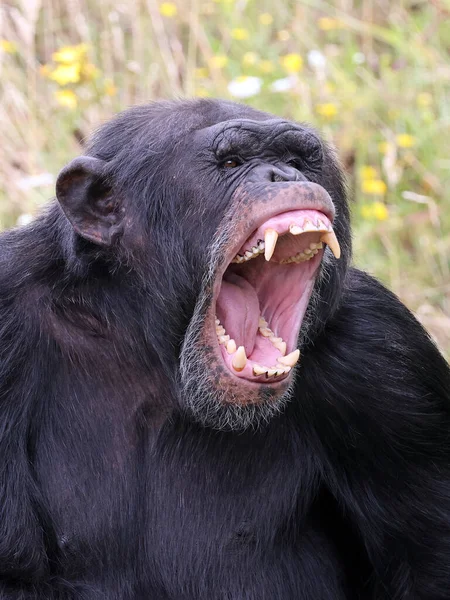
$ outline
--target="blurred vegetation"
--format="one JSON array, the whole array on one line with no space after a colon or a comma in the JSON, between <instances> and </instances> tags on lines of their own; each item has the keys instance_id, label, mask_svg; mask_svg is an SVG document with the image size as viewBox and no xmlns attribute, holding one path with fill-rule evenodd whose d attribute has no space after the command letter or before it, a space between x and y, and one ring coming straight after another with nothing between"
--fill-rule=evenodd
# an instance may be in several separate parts
<instances>
[{"instance_id":1,"label":"blurred vegetation","mask_svg":"<svg viewBox=\"0 0 450 600\"><path fill-rule=\"evenodd\" d=\"M286 117L313 122L338 149L348 174L353 204L355 263L379 277L401 297L431 332L445 353L450 354L450 0L281 0L274 5L273 0L179 0L175 2L98 0L13 0L0 6L0 104L1 141L0 166L0 228L26 222L53 193L55 175L65 162L82 151L83 140L91 130L116 112L128 106L158 98L204 96L230 97Z\"/></svg>"}]
</instances>

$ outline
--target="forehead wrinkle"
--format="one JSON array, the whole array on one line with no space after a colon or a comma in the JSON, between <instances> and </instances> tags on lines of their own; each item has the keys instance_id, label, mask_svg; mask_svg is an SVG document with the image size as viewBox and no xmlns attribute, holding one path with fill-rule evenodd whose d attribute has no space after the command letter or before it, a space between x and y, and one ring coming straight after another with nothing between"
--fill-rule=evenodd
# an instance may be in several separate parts
<instances>
[{"instance_id":1,"label":"forehead wrinkle","mask_svg":"<svg viewBox=\"0 0 450 600\"><path fill-rule=\"evenodd\" d=\"M305 135L307 138L310 133L308 129L294 123L288 121L278 120L273 120L269 123L265 122L252 122L253 127L250 127L248 120L245 122L231 123L216 134L212 142L212 149L216 154L222 145L229 145L231 151L240 145L245 146L250 146L255 153L262 153L275 150L279 153L284 153L301 147L306 140L302 139ZM249 136L253 143L249 144ZM271 131L273 135L270 135L267 129Z\"/></svg>"}]
</instances>

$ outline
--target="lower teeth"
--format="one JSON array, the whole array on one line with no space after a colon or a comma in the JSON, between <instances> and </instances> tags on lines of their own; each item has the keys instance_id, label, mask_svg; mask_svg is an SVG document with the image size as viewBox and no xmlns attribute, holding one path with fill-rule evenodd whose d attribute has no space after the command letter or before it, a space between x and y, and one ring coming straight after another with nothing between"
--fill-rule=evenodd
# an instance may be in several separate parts
<instances>
[{"instance_id":1,"label":"lower teeth","mask_svg":"<svg viewBox=\"0 0 450 600\"><path fill-rule=\"evenodd\" d=\"M268 367L255 364L253 366L253 375L257 376L276 377L287 374L296 363L299 357L299 351L295 350L286 356L286 344L281 337L276 337L273 332L268 326L267 321L261 316L259 319L259 333L270 341L279 351L280 355L277 359L277 363L282 363L275 366ZM237 347L235 340L225 333L225 329L220 323L216 316L215 322L217 338L220 345L225 345L228 354L233 355L232 362L233 369L238 372L242 371L246 366L247 360L243 346Z\"/></svg>"}]
</instances>

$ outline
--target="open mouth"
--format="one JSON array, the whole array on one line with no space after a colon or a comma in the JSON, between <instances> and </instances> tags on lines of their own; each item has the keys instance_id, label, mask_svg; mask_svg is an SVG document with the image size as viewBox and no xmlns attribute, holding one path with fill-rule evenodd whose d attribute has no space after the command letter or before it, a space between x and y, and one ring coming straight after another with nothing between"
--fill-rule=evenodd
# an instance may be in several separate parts
<instances>
[{"instance_id":1,"label":"open mouth","mask_svg":"<svg viewBox=\"0 0 450 600\"><path fill-rule=\"evenodd\" d=\"M324 251L327 244L335 257L340 258L340 248L332 226L331 218L321 210L309 209L299 209L279 213L272 216L253 230L232 258L222 277L220 289L216 297L216 308L215 321L217 341L222 358L229 371L244 383L268 384L277 383L287 378L300 357L300 353L296 346L304 315L309 303Z\"/></svg>"}]
</instances>

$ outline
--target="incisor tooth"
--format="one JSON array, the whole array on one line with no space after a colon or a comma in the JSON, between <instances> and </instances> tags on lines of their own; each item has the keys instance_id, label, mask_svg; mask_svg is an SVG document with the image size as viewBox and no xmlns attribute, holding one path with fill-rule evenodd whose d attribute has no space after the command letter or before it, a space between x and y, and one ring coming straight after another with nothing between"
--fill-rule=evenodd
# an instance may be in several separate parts
<instances>
[{"instance_id":1,"label":"incisor tooth","mask_svg":"<svg viewBox=\"0 0 450 600\"><path fill-rule=\"evenodd\" d=\"M328 232L321 235L320 240L328 245L336 259L340 259L341 253L340 246L334 231Z\"/></svg>"},{"instance_id":2,"label":"incisor tooth","mask_svg":"<svg viewBox=\"0 0 450 600\"><path fill-rule=\"evenodd\" d=\"M234 339L230 339L227 343L226 348L228 354L234 354L236 351L236 343Z\"/></svg>"},{"instance_id":3,"label":"incisor tooth","mask_svg":"<svg viewBox=\"0 0 450 600\"><path fill-rule=\"evenodd\" d=\"M300 353L299 349L297 349L285 356L278 357L277 360L280 363L287 366L291 367L295 365L299 359Z\"/></svg>"},{"instance_id":4,"label":"incisor tooth","mask_svg":"<svg viewBox=\"0 0 450 600\"><path fill-rule=\"evenodd\" d=\"M298 235L304 232L302 228L299 226L295 224L291 224L289 228L290 233L293 235Z\"/></svg>"},{"instance_id":5,"label":"incisor tooth","mask_svg":"<svg viewBox=\"0 0 450 600\"><path fill-rule=\"evenodd\" d=\"M305 219L303 225L303 231L306 232L317 231L317 229L315 225L308 219Z\"/></svg>"},{"instance_id":6,"label":"incisor tooth","mask_svg":"<svg viewBox=\"0 0 450 600\"><path fill-rule=\"evenodd\" d=\"M274 229L268 228L265 232L265 260L269 262L273 255L277 241L278 237L278 233Z\"/></svg>"},{"instance_id":7,"label":"incisor tooth","mask_svg":"<svg viewBox=\"0 0 450 600\"><path fill-rule=\"evenodd\" d=\"M243 370L246 365L247 361L247 359L244 346L239 346L234 356L232 361L232 365L235 370L239 372Z\"/></svg>"},{"instance_id":8,"label":"incisor tooth","mask_svg":"<svg viewBox=\"0 0 450 600\"><path fill-rule=\"evenodd\" d=\"M277 342L273 344L281 353L283 356L286 352L287 346L286 347L286 342L282 341L281 342Z\"/></svg>"}]
</instances>

